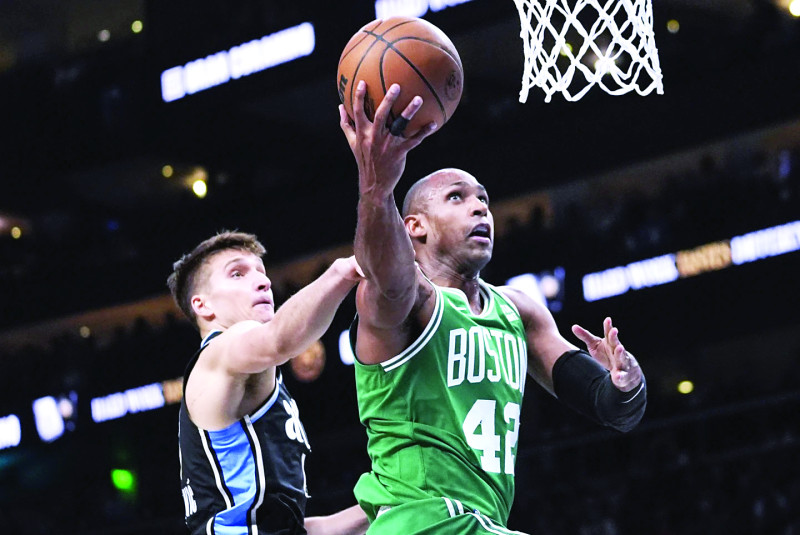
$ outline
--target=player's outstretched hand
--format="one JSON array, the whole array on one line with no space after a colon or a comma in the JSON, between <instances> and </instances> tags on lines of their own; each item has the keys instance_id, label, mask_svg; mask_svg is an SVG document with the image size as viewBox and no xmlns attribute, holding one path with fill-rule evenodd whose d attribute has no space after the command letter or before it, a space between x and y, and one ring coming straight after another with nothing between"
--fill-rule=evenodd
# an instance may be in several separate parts
<instances>
[{"instance_id":1,"label":"player's outstretched hand","mask_svg":"<svg viewBox=\"0 0 800 535\"><path fill-rule=\"evenodd\" d=\"M613 327L611 318L606 317L603 324L604 335L601 339L579 325L572 325L572 332L585 344L590 355L610 371L613 384L621 391L628 392L639 386L642 381L642 371L635 357L625 350L624 346L620 343L618 329Z\"/></svg>"},{"instance_id":2,"label":"player's outstretched hand","mask_svg":"<svg viewBox=\"0 0 800 535\"><path fill-rule=\"evenodd\" d=\"M365 112L366 84L363 80L357 83L353 112L355 117L352 123L343 105L339 105L340 124L358 164L360 180L360 193L371 192L383 195L392 191L402 175L405 165L407 153L435 130L435 124L431 123L409 138L401 136L406 123L412 119L422 105L422 98L416 95L391 126L389 122L391 109L400 94L401 88L396 83L391 86L376 110L374 121L369 120Z\"/></svg>"}]
</instances>

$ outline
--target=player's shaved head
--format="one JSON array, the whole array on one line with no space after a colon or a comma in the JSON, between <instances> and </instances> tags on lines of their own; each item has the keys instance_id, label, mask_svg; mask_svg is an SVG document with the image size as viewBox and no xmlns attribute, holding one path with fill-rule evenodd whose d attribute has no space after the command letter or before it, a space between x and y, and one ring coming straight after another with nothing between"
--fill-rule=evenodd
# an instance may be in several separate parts
<instances>
[{"instance_id":1,"label":"player's shaved head","mask_svg":"<svg viewBox=\"0 0 800 535\"><path fill-rule=\"evenodd\" d=\"M472 176L460 169L446 168L434 172L416 181L409 189L405 196L402 208L402 217L404 218L410 214L427 213L428 204L432 194L432 188L441 185L442 179L451 176Z\"/></svg>"},{"instance_id":2,"label":"player's shaved head","mask_svg":"<svg viewBox=\"0 0 800 535\"><path fill-rule=\"evenodd\" d=\"M416 181L410 188L405 196L402 208L402 217L405 217L411 213L424 213L426 209L428 196L426 194L429 184L429 179L431 174Z\"/></svg>"}]
</instances>

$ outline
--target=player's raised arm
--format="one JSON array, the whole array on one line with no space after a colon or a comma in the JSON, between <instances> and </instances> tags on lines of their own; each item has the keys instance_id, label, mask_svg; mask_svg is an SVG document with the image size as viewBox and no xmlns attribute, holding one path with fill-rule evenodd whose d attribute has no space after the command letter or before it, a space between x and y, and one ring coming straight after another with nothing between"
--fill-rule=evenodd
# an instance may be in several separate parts
<instances>
[{"instance_id":1,"label":"player's raised arm","mask_svg":"<svg viewBox=\"0 0 800 535\"><path fill-rule=\"evenodd\" d=\"M388 330L404 321L415 302L418 276L414 261L414 251L396 206L394 191L404 171L407 153L433 131L433 125L408 138L393 134L388 124L390 111L401 90L396 84L392 86L376 110L374 122L370 122L364 111L365 82L357 83L353 125L344 110L340 106L340 123L357 162L359 173L359 189L358 220L355 239L355 255L367 278L358 289L359 314L361 321ZM422 100L416 96L395 122L401 125L410 120L422 105Z\"/></svg>"},{"instance_id":2,"label":"player's raised arm","mask_svg":"<svg viewBox=\"0 0 800 535\"><path fill-rule=\"evenodd\" d=\"M261 256L263 249L251 251L233 241L240 236L249 237L243 233L225 233L219 241L223 245L229 242L235 244L207 254L199 260L190 259L190 266L204 260L203 266L186 276L181 270L181 278L191 280L192 284L183 282L180 301L188 316L196 318L198 329L203 337L215 331L225 331L209 347L198 369L205 367L216 369L230 376L256 374L277 366L298 355L322 335L329 326L341 302L361 279L355 257L338 259L317 279L288 299L276 314L270 282Z\"/></svg>"},{"instance_id":3,"label":"player's raised arm","mask_svg":"<svg viewBox=\"0 0 800 535\"><path fill-rule=\"evenodd\" d=\"M245 322L232 326L228 333L230 341L224 353L224 358L231 372L248 374L261 372L267 367L280 365L304 351L309 345L322 336L329 327L340 304L360 279L357 263L353 257L337 259L321 276L289 298L278 310L271 321L265 323Z\"/></svg>"}]
</instances>

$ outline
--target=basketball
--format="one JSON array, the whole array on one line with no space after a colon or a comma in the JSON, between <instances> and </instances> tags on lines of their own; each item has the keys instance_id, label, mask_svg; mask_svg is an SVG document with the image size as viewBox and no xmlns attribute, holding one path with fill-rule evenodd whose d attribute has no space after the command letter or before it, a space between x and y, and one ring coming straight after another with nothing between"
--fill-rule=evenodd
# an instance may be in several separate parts
<instances>
[{"instance_id":1,"label":"basketball","mask_svg":"<svg viewBox=\"0 0 800 535\"><path fill-rule=\"evenodd\" d=\"M419 129L432 122L440 129L450 118L455 111L461 99L463 83L463 70L461 61L455 46L444 32L430 22L417 18L396 16L372 21L355 33L344 48L339 61L337 76L338 93L349 117L353 118L353 102L355 98L355 88L359 80L364 80L368 86L365 101L365 111L369 119L373 120L375 111L390 86L394 83L400 84L401 92L391 111L390 122L398 117L415 96L423 97L423 105L403 131L406 137L413 136Z\"/></svg>"}]
</instances>

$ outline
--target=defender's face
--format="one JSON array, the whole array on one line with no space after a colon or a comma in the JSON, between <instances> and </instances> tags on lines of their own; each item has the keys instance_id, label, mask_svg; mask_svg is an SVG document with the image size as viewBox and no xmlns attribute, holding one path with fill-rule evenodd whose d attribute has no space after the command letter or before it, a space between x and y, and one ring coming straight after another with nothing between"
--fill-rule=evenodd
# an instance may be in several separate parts
<instances>
[{"instance_id":1,"label":"defender's face","mask_svg":"<svg viewBox=\"0 0 800 535\"><path fill-rule=\"evenodd\" d=\"M437 256L451 256L458 267L480 270L488 263L492 255L494 235L494 225L492 213L489 209L489 199L485 188L473 177L467 173L457 170L451 170L432 177L429 193L427 215L429 223L428 244L435 247Z\"/></svg>"},{"instance_id":2,"label":"defender's face","mask_svg":"<svg viewBox=\"0 0 800 535\"><path fill-rule=\"evenodd\" d=\"M265 323L274 317L274 303L270 280L266 275L262 259L254 254L237 250L223 250L210 257L205 268L207 279L200 284L199 291L206 311L213 315L213 320L226 328L238 322L246 320L254 320Z\"/></svg>"}]
</instances>

